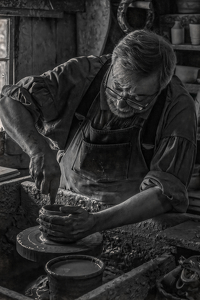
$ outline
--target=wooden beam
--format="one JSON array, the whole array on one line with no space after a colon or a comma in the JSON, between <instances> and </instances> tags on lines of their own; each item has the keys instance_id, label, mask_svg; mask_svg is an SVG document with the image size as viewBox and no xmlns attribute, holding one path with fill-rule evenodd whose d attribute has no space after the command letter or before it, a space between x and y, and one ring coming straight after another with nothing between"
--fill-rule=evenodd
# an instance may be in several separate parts
<instances>
[{"instance_id":1,"label":"wooden beam","mask_svg":"<svg viewBox=\"0 0 200 300\"><path fill-rule=\"evenodd\" d=\"M47 0L49 1L43 0L25 0L27 1L21 0L16 1L10 0L1 0L0 3L0 9L3 8L11 9L14 8L19 9L48 10L54 10L68 12L84 12L85 10L85 0Z\"/></svg>"},{"instance_id":2,"label":"wooden beam","mask_svg":"<svg viewBox=\"0 0 200 300\"><path fill-rule=\"evenodd\" d=\"M0 6L0 16L18 16L31 17L42 18L40 17L49 18L63 18L64 14L62 11L50 10L37 10L31 9L5 8L1 8Z\"/></svg>"},{"instance_id":3,"label":"wooden beam","mask_svg":"<svg viewBox=\"0 0 200 300\"><path fill-rule=\"evenodd\" d=\"M56 0L51 0L51 2L53 6L54 9L63 10L66 12L85 12L85 0L62 0L64 1Z\"/></svg>"}]
</instances>

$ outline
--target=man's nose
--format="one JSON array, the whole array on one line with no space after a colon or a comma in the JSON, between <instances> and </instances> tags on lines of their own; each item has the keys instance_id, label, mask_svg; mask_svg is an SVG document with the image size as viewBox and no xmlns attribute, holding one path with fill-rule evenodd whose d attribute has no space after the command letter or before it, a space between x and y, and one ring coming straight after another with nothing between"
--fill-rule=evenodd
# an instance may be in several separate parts
<instances>
[{"instance_id":1,"label":"man's nose","mask_svg":"<svg viewBox=\"0 0 200 300\"><path fill-rule=\"evenodd\" d=\"M124 99L120 99L120 101L119 99L117 104L118 108L123 108L127 106L125 105L127 105L125 100Z\"/></svg>"}]
</instances>

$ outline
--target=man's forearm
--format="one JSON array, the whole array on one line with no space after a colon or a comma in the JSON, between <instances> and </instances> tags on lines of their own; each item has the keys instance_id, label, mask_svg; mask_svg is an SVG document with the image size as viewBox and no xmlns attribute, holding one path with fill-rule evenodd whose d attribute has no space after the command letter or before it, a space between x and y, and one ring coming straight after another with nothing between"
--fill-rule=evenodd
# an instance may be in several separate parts
<instances>
[{"instance_id":1,"label":"man's forearm","mask_svg":"<svg viewBox=\"0 0 200 300\"><path fill-rule=\"evenodd\" d=\"M100 231L122 226L124 225L133 224L156 216L167 212L171 210L172 206L170 202L166 196L162 195L162 191L156 187L154 187L139 193L120 204L99 212L94 214L95 222L95 231Z\"/></svg>"},{"instance_id":2,"label":"man's forearm","mask_svg":"<svg viewBox=\"0 0 200 300\"><path fill-rule=\"evenodd\" d=\"M21 103L13 100L8 97L5 97L0 100L0 117L5 130L11 138L15 140L21 147L30 157L40 152L44 152L45 148L48 146L44 138L39 134L35 128L33 120L31 115Z\"/></svg>"}]
</instances>

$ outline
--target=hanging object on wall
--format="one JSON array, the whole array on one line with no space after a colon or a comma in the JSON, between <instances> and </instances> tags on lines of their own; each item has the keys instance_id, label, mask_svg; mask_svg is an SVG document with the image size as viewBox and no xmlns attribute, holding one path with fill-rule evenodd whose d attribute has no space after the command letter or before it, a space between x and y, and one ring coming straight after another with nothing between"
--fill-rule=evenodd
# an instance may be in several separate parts
<instances>
[{"instance_id":1,"label":"hanging object on wall","mask_svg":"<svg viewBox=\"0 0 200 300\"><path fill-rule=\"evenodd\" d=\"M123 0L119 4L117 16L118 22L121 28L126 34L137 29L151 29L153 25L154 17L155 17L154 12L153 6L151 1L148 2L146 1ZM135 24L131 24L133 20L134 18L135 20ZM127 11L131 10L131 16ZM143 14L143 17L140 15ZM143 21L141 24L141 20Z\"/></svg>"}]
</instances>

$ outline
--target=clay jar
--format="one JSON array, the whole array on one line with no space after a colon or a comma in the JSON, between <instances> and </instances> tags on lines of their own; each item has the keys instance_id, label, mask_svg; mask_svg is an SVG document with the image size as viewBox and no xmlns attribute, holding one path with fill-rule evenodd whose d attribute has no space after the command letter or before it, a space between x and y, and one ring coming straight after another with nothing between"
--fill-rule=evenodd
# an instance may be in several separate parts
<instances>
[{"instance_id":1,"label":"clay jar","mask_svg":"<svg viewBox=\"0 0 200 300\"><path fill-rule=\"evenodd\" d=\"M171 40L172 44L176 45L180 44L184 44L184 29L181 24L180 21L175 21L175 23L173 27L171 29Z\"/></svg>"},{"instance_id":2,"label":"clay jar","mask_svg":"<svg viewBox=\"0 0 200 300\"><path fill-rule=\"evenodd\" d=\"M71 300L76 299L94 289L98 287L102 284L102 279L104 268L104 263L100 260L92 256L82 255L69 255L58 257L51 260L46 264L45 269L48 277L50 296L50 300Z\"/></svg>"},{"instance_id":3,"label":"clay jar","mask_svg":"<svg viewBox=\"0 0 200 300\"><path fill-rule=\"evenodd\" d=\"M65 205L53 204L55 205L46 205L42 207L39 211L39 217L42 213L42 215L54 215L65 216L69 214L62 213L59 209L59 208ZM44 242L50 240L52 239L46 234L44 233L41 233L41 238ZM57 238L56 241L59 242L63 242L63 241L62 237L61 239Z\"/></svg>"},{"instance_id":4,"label":"clay jar","mask_svg":"<svg viewBox=\"0 0 200 300\"><path fill-rule=\"evenodd\" d=\"M189 24L190 36L191 40L191 44L195 45L199 45L200 43L200 24Z\"/></svg>"}]
</instances>

